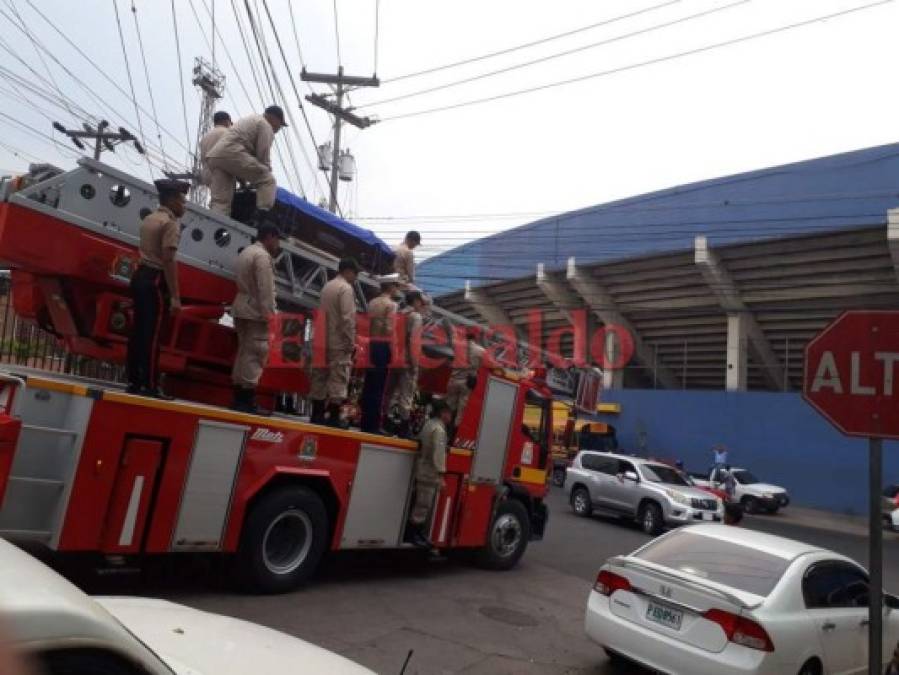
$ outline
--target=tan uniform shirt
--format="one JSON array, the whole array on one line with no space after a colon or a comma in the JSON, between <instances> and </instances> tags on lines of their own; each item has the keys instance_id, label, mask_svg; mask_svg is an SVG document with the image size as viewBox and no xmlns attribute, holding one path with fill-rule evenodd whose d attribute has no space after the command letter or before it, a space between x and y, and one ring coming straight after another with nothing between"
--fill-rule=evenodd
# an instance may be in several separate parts
<instances>
[{"instance_id":1,"label":"tan uniform shirt","mask_svg":"<svg viewBox=\"0 0 899 675\"><path fill-rule=\"evenodd\" d=\"M403 242L394 249L395 256L394 261L394 272L399 275L401 282L409 284L414 283L415 274L414 263L414 252Z\"/></svg>"},{"instance_id":2,"label":"tan uniform shirt","mask_svg":"<svg viewBox=\"0 0 899 675\"><path fill-rule=\"evenodd\" d=\"M369 303L370 335L374 338L389 338L393 336L395 318L398 307L394 301L385 295L379 295Z\"/></svg>"},{"instance_id":3,"label":"tan uniform shirt","mask_svg":"<svg viewBox=\"0 0 899 675\"><path fill-rule=\"evenodd\" d=\"M326 319L327 343L327 352L338 351L344 353L351 353L355 347L356 325L356 307L354 289L340 274L323 286L320 301L320 311L324 312Z\"/></svg>"},{"instance_id":4,"label":"tan uniform shirt","mask_svg":"<svg viewBox=\"0 0 899 675\"><path fill-rule=\"evenodd\" d=\"M274 130L263 115L251 115L238 120L207 153L207 158L214 157L230 158L241 153L248 153L257 159L262 164L271 169L270 153L274 138Z\"/></svg>"},{"instance_id":5,"label":"tan uniform shirt","mask_svg":"<svg viewBox=\"0 0 899 675\"><path fill-rule=\"evenodd\" d=\"M160 205L155 211L142 220L139 230L139 249L141 264L161 270L163 266L163 252L169 248L178 248L180 241L180 223L170 209Z\"/></svg>"},{"instance_id":6,"label":"tan uniform shirt","mask_svg":"<svg viewBox=\"0 0 899 675\"><path fill-rule=\"evenodd\" d=\"M238 257L236 273L236 280L238 292L232 304L232 314L235 318L266 322L276 311L276 301L274 277L274 264L271 256L261 243L257 242L245 248Z\"/></svg>"},{"instance_id":7,"label":"tan uniform shirt","mask_svg":"<svg viewBox=\"0 0 899 675\"><path fill-rule=\"evenodd\" d=\"M419 435L420 447L418 459L417 471L418 477L436 477L446 471L447 440L447 433L443 423L438 417L432 417L425 423Z\"/></svg>"},{"instance_id":8,"label":"tan uniform shirt","mask_svg":"<svg viewBox=\"0 0 899 675\"><path fill-rule=\"evenodd\" d=\"M228 131L229 129L223 126L215 126L207 133L202 138L199 143L201 166L201 179L204 185L210 185L211 181L211 174L206 164L207 157L209 152Z\"/></svg>"},{"instance_id":9,"label":"tan uniform shirt","mask_svg":"<svg viewBox=\"0 0 899 675\"><path fill-rule=\"evenodd\" d=\"M421 342L420 334L423 323L423 318L421 314L413 309L409 309L406 318L406 347L408 351L409 362L414 368L418 366L420 356ZM414 349L416 336L418 336L418 350Z\"/></svg>"}]
</instances>

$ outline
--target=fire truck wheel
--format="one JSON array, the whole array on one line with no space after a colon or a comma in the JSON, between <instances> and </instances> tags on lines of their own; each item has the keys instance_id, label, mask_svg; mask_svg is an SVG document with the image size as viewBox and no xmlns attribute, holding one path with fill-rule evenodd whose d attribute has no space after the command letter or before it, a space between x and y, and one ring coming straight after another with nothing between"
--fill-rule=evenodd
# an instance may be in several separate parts
<instances>
[{"instance_id":1,"label":"fire truck wheel","mask_svg":"<svg viewBox=\"0 0 899 675\"><path fill-rule=\"evenodd\" d=\"M521 502L514 499L510 499L499 503L489 530L486 544L478 553L478 563L485 568L498 570L506 570L515 566L527 547L530 536L530 523L527 511Z\"/></svg>"},{"instance_id":2,"label":"fire truck wheel","mask_svg":"<svg viewBox=\"0 0 899 675\"><path fill-rule=\"evenodd\" d=\"M285 592L294 588L308 579L315 569L326 549L328 536L328 522L326 509L320 497L308 488L288 486L274 490L263 496L253 507L246 520L237 558L239 576L244 586L256 591L271 593Z\"/></svg>"}]
</instances>

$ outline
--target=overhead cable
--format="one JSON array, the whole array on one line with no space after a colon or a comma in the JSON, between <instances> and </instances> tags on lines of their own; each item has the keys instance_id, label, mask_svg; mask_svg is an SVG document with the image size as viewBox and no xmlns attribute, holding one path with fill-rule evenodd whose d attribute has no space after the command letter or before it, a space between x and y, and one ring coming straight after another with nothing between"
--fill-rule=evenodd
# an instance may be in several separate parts
<instances>
[{"instance_id":1,"label":"overhead cable","mask_svg":"<svg viewBox=\"0 0 899 675\"><path fill-rule=\"evenodd\" d=\"M138 129L144 148L147 145L139 110L128 56L118 8L118 0L112 0L123 55L133 103L134 103L135 112L138 122ZM152 168L147 157L148 168Z\"/></svg>"},{"instance_id":2,"label":"overhead cable","mask_svg":"<svg viewBox=\"0 0 899 675\"><path fill-rule=\"evenodd\" d=\"M150 76L144 47L137 14L137 9L135 4L135 0L131 1L131 9L132 13L144 70L153 116L156 124L157 136L164 158L165 152L155 99L153 88ZM165 169L169 168L166 161Z\"/></svg>"}]
</instances>

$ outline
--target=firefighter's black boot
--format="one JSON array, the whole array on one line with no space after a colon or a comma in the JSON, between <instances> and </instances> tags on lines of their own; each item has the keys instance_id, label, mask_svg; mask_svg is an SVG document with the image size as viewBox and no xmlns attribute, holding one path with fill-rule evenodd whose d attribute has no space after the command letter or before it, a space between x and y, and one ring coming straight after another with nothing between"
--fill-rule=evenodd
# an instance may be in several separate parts
<instances>
[{"instance_id":1,"label":"firefighter's black boot","mask_svg":"<svg viewBox=\"0 0 899 675\"><path fill-rule=\"evenodd\" d=\"M311 400L310 411L310 423L322 425L325 424L325 400Z\"/></svg>"},{"instance_id":2,"label":"firefighter's black boot","mask_svg":"<svg viewBox=\"0 0 899 675\"><path fill-rule=\"evenodd\" d=\"M253 391L244 387L234 386L234 398L231 408L237 411L249 413L256 412L251 409Z\"/></svg>"},{"instance_id":3,"label":"firefighter's black boot","mask_svg":"<svg viewBox=\"0 0 899 675\"><path fill-rule=\"evenodd\" d=\"M326 408L325 417L325 425L339 428L342 427L341 416L341 404L337 403L328 403Z\"/></svg>"},{"instance_id":4,"label":"firefighter's black boot","mask_svg":"<svg viewBox=\"0 0 899 675\"><path fill-rule=\"evenodd\" d=\"M396 434L398 437L406 439L411 438L411 425L409 419L401 419L396 428Z\"/></svg>"}]
</instances>

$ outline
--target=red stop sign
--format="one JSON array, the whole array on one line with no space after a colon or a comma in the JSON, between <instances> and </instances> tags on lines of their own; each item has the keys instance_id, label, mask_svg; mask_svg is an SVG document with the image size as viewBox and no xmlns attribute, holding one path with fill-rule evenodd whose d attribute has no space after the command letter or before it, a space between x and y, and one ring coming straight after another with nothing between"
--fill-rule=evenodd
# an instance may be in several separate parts
<instances>
[{"instance_id":1,"label":"red stop sign","mask_svg":"<svg viewBox=\"0 0 899 675\"><path fill-rule=\"evenodd\" d=\"M803 391L804 398L844 434L869 437L899 438L899 311L848 311L841 315L806 346Z\"/></svg>"}]
</instances>

